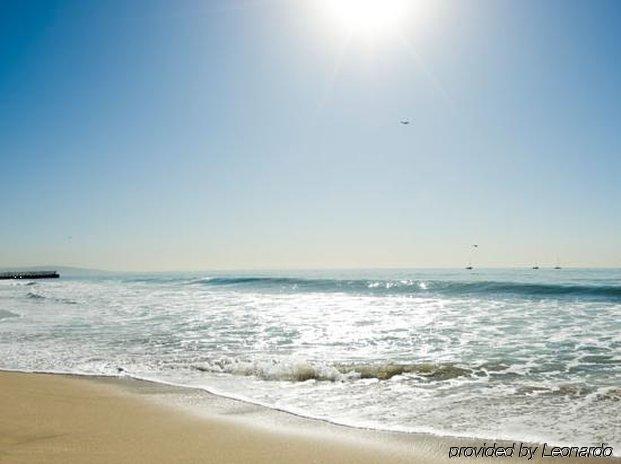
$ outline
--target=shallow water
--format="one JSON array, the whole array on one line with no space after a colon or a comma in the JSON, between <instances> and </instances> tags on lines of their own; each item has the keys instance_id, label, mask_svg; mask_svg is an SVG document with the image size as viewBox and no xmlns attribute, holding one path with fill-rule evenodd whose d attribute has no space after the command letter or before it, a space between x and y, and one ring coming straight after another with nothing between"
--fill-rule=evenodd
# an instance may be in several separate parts
<instances>
[{"instance_id":1,"label":"shallow water","mask_svg":"<svg viewBox=\"0 0 621 464\"><path fill-rule=\"evenodd\" d=\"M0 281L0 368L132 376L195 386L277 408L350 425L396 430L577 445L608 443L621 449L621 270L433 270L236 273L187 273L63 278L53 281Z\"/></svg>"}]
</instances>

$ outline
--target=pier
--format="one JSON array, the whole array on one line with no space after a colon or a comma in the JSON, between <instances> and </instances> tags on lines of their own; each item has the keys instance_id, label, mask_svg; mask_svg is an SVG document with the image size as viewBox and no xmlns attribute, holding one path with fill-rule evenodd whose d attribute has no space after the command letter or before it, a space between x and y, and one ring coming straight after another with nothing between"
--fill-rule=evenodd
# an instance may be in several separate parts
<instances>
[{"instance_id":1,"label":"pier","mask_svg":"<svg viewBox=\"0 0 621 464\"><path fill-rule=\"evenodd\" d=\"M28 271L24 272L0 272L0 280L17 279L48 279L59 278L60 274L56 271Z\"/></svg>"}]
</instances>

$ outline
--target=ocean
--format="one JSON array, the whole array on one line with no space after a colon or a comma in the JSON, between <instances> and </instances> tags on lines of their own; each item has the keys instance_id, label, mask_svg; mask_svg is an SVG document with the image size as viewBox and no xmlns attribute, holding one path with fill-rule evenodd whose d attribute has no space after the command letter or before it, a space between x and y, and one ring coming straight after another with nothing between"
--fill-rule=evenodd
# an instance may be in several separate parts
<instances>
[{"instance_id":1,"label":"ocean","mask_svg":"<svg viewBox=\"0 0 621 464\"><path fill-rule=\"evenodd\" d=\"M313 418L350 426L441 435L542 442L575 446L607 444L621 450L621 269L460 270L391 270L251 272L212 272L71 276L49 281L0 281L0 365L2 369L132 377L192 387Z\"/></svg>"}]
</instances>

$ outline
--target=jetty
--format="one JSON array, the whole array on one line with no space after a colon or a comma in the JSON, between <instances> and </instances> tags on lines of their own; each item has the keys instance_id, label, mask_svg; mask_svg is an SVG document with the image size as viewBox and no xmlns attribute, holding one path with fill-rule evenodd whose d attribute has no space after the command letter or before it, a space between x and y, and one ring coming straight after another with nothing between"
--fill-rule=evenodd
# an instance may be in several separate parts
<instances>
[{"instance_id":1,"label":"jetty","mask_svg":"<svg viewBox=\"0 0 621 464\"><path fill-rule=\"evenodd\" d=\"M48 279L59 278L60 274L56 271L29 271L21 272L0 272L0 280L17 279Z\"/></svg>"}]
</instances>

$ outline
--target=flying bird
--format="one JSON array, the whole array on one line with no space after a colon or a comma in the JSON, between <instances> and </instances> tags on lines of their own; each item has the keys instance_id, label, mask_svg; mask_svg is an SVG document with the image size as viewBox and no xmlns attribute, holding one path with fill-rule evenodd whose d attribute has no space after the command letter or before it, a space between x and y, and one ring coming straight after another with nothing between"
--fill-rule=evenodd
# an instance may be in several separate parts
<instances>
[{"instance_id":1,"label":"flying bird","mask_svg":"<svg viewBox=\"0 0 621 464\"><path fill-rule=\"evenodd\" d=\"M410 124L410 120L406 119L403 119L399 122L403 125L408 125Z\"/></svg>"}]
</instances>

